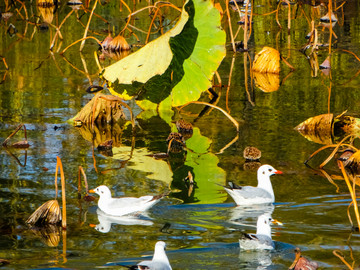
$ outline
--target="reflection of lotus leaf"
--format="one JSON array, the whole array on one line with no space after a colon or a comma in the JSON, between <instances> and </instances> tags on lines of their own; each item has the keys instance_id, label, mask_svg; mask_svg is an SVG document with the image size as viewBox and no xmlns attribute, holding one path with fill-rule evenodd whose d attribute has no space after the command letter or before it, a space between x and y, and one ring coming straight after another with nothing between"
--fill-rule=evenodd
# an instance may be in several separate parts
<instances>
[{"instance_id":1,"label":"reflection of lotus leaf","mask_svg":"<svg viewBox=\"0 0 360 270\"><path fill-rule=\"evenodd\" d=\"M193 130L193 136L186 141L186 146L194 152L189 151L186 158L185 165L192 167L196 183L198 188L195 191L195 196L200 203L221 203L226 200L227 196L223 191L223 187L219 185L224 185L226 181L226 176L225 171L218 166L219 160L217 156L207 151L210 146L211 140L206 137L201 135L199 129L195 127Z\"/></svg>"},{"instance_id":2,"label":"reflection of lotus leaf","mask_svg":"<svg viewBox=\"0 0 360 270\"><path fill-rule=\"evenodd\" d=\"M279 74L271 73L265 73L253 72L254 77L255 85L263 91L266 92L272 92L277 91L280 85L280 83Z\"/></svg>"},{"instance_id":3,"label":"reflection of lotus leaf","mask_svg":"<svg viewBox=\"0 0 360 270\"><path fill-rule=\"evenodd\" d=\"M114 125L99 125L95 124L93 129L92 130L91 125L83 125L80 127L76 128L85 140L86 140L93 143L94 147L98 147L98 145L105 142L105 141L112 140L114 148L121 145L122 134L122 130L119 124L115 123Z\"/></svg>"},{"instance_id":4,"label":"reflection of lotus leaf","mask_svg":"<svg viewBox=\"0 0 360 270\"><path fill-rule=\"evenodd\" d=\"M137 148L132 151L132 156L126 168L144 172L148 173L147 178L155 180L159 180L168 183L172 182L172 176L173 174L170 168L166 162L162 160L157 160L152 157L147 155L153 155L153 153L149 151L145 148ZM131 146L123 146L119 147L113 147L113 159L125 160L129 159L129 156L131 152Z\"/></svg>"}]
</instances>

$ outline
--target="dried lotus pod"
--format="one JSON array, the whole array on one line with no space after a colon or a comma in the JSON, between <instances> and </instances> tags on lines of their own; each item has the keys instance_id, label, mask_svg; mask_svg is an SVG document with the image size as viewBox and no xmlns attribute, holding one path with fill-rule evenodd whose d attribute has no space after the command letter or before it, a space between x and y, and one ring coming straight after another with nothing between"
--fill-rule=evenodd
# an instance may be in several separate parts
<instances>
[{"instance_id":1,"label":"dried lotus pod","mask_svg":"<svg viewBox=\"0 0 360 270\"><path fill-rule=\"evenodd\" d=\"M249 146L245 148L243 152L243 156L246 160L255 161L260 159L261 157L261 152L258 148L250 146Z\"/></svg>"},{"instance_id":2,"label":"dried lotus pod","mask_svg":"<svg viewBox=\"0 0 360 270\"><path fill-rule=\"evenodd\" d=\"M192 124L188 122L183 119L181 119L176 122L176 126L178 130L178 131L184 138L186 140L192 137L193 132L193 128Z\"/></svg>"}]
</instances>

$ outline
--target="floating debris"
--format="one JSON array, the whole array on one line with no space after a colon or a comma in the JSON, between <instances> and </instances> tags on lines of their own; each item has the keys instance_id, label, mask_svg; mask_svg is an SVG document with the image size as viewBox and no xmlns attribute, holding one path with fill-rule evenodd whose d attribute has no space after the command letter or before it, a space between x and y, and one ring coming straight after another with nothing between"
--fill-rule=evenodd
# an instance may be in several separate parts
<instances>
[{"instance_id":1,"label":"floating debris","mask_svg":"<svg viewBox=\"0 0 360 270\"><path fill-rule=\"evenodd\" d=\"M168 152L177 153L183 151L185 144L185 140L181 133L171 132L173 133L170 133L166 141L168 144Z\"/></svg>"},{"instance_id":2,"label":"floating debris","mask_svg":"<svg viewBox=\"0 0 360 270\"><path fill-rule=\"evenodd\" d=\"M307 260L307 259L301 256L301 252L299 248L295 248L294 253L295 251L295 259L291 266L287 269L292 270L315 270L318 268L318 264L316 262Z\"/></svg>"},{"instance_id":3,"label":"floating debris","mask_svg":"<svg viewBox=\"0 0 360 270\"><path fill-rule=\"evenodd\" d=\"M336 22L338 21L334 13L332 11L331 14L331 20L330 22L330 17L329 13L328 13L322 17L320 19L321 22L329 23L332 22Z\"/></svg>"},{"instance_id":4,"label":"floating debris","mask_svg":"<svg viewBox=\"0 0 360 270\"><path fill-rule=\"evenodd\" d=\"M26 126L23 124L19 124L12 134L9 135L2 144L5 148L6 147L8 146L8 142L23 126L24 132L24 134L25 140L17 142L11 145L11 147L18 148L29 148L30 146L27 140Z\"/></svg>"}]
</instances>

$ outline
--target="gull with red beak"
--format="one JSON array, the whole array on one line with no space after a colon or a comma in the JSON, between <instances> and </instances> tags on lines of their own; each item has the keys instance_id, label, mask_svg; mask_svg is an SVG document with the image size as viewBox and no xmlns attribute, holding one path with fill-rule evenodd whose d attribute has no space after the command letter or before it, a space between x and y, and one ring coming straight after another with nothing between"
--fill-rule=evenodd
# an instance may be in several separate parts
<instances>
[{"instance_id":1,"label":"gull with red beak","mask_svg":"<svg viewBox=\"0 0 360 270\"><path fill-rule=\"evenodd\" d=\"M258 204L275 203L275 197L274 193L270 179L270 176L276 174L282 174L282 172L273 168L272 166L268 165L263 165L258 169L257 174L258 183L257 187L249 186L239 186L229 181L229 188L225 187L226 192L232 197L237 205L247 205Z\"/></svg>"}]
</instances>

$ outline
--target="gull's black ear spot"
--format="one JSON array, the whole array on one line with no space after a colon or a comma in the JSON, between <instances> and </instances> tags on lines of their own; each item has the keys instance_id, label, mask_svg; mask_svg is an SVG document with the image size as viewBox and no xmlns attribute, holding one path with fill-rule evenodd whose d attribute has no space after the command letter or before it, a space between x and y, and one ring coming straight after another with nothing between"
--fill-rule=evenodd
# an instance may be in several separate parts
<instances>
[{"instance_id":1,"label":"gull's black ear spot","mask_svg":"<svg viewBox=\"0 0 360 270\"><path fill-rule=\"evenodd\" d=\"M263 171L263 174L265 174L265 171Z\"/></svg>"}]
</instances>

